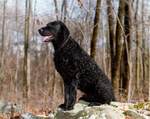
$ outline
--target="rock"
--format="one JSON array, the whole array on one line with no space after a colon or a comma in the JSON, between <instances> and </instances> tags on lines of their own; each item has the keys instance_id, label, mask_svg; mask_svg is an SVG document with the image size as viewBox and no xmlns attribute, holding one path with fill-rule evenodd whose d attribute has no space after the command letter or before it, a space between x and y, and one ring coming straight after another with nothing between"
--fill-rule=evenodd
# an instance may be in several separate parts
<instances>
[{"instance_id":1,"label":"rock","mask_svg":"<svg viewBox=\"0 0 150 119\"><path fill-rule=\"evenodd\" d=\"M50 116L40 115L34 115L31 113L25 113L21 115L21 119L53 119L49 117Z\"/></svg>"},{"instance_id":2,"label":"rock","mask_svg":"<svg viewBox=\"0 0 150 119\"><path fill-rule=\"evenodd\" d=\"M123 113L126 115L132 117L132 119L150 119L150 117L147 116L142 114L137 113L135 110L128 110Z\"/></svg>"},{"instance_id":3,"label":"rock","mask_svg":"<svg viewBox=\"0 0 150 119\"><path fill-rule=\"evenodd\" d=\"M105 105L97 106L89 107L84 103L83 102L81 103L82 102L78 103L75 105L73 110L69 111L65 111L58 109L55 116L55 119L125 119L125 117L123 113L123 112L118 109L114 107L109 105Z\"/></svg>"},{"instance_id":4,"label":"rock","mask_svg":"<svg viewBox=\"0 0 150 119\"><path fill-rule=\"evenodd\" d=\"M135 104L131 103L127 103L115 102L111 102L111 105L125 112L123 113L127 116L128 116L133 119L150 119L150 111L148 111L149 107L150 102L149 104L149 102L137 103Z\"/></svg>"},{"instance_id":5,"label":"rock","mask_svg":"<svg viewBox=\"0 0 150 119\"><path fill-rule=\"evenodd\" d=\"M110 105L119 109L123 111L130 109L130 107L133 107L135 105L131 103L127 103L115 102L111 102Z\"/></svg>"},{"instance_id":6,"label":"rock","mask_svg":"<svg viewBox=\"0 0 150 119\"><path fill-rule=\"evenodd\" d=\"M69 111L64 111L60 109L57 109L54 113L50 112L48 116L42 115L35 115L31 113L23 113L22 115L22 107L17 104L9 102L4 101L0 101L0 118L4 116L6 116L6 118L11 117L13 113L14 114L19 114L19 116L17 115L13 115L13 118L11 119L150 119L150 113L149 102L139 103L134 104L132 103L110 102L112 103L109 105L92 106L88 106L89 104L88 102L80 101L79 103L75 104L74 109Z\"/></svg>"},{"instance_id":7,"label":"rock","mask_svg":"<svg viewBox=\"0 0 150 119\"><path fill-rule=\"evenodd\" d=\"M25 113L21 115L21 119L36 119L32 113Z\"/></svg>"},{"instance_id":8,"label":"rock","mask_svg":"<svg viewBox=\"0 0 150 119\"><path fill-rule=\"evenodd\" d=\"M14 103L4 101L0 101L0 113L7 114L12 112L16 113L15 112L21 113L22 111L22 107L21 106Z\"/></svg>"}]
</instances>

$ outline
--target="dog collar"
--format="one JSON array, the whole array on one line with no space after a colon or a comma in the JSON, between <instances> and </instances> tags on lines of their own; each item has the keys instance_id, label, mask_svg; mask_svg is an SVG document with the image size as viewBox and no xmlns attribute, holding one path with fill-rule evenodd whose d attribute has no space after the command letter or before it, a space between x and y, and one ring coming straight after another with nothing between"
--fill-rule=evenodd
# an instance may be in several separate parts
<instances>
[{"instance_id":1,"label":"dog collar","mask_svg":"<svg viewBox=\"0 0 150 119\"><path fill-rule=\"evenodd\" d=\"M67 39L66 38L65 42L63 42L58 50L58 51L64 47L67 43L69 40L71 36L69 35Z\"/></svg>"}]
</instances>

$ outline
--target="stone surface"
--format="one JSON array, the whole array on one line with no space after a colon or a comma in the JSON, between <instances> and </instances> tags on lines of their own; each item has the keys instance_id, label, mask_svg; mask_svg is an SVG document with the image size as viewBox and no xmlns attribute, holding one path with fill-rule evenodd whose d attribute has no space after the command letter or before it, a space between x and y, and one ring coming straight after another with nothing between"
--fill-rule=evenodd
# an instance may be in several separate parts
<instances>
[{"instance_id":1,"label":"stone surface","mask_svg":"<svg viewBox=\"0 0 150 119\"><path fill-rule=\"evenodd\" d=\"M4 101L0 101L0 117L4 117L2 116L9 117L12 113L16 113L19 114L19 117L14 119L150 119L150 111L149 104L148 102L142 103L135 103L137 104L129 103L113 102L112 101L110 105L91 106L88 106L89 103L82 101L78 102L80 103L75 104L74 109L70 111L64 111L59 108L53 114L52 112L48 115L47 116L43 115L35 115L31 113L22 113L22 107L16 104Z\"/></svg>"},{"instance_id":2,"label":"stone surface","mask_svg":"<svg viewBox=\"0 0 150 119\"><path fill-rule=\"evenodd\" d=\"M82 103L77 103L74 108L73 110L69 111L63 111L59 109L58 110L56 113L55 118L56 119L124 119L125 117L123 113L123 112L116 108L112 106L106 105L97 106L89 107L86 105Z\"/></svg>"},{"instance_id":3,"label":"stone surface","mask_svg":"<svg viewBox=\"0 0 150 119\"><path fill-rule=\"evenodd\" d=\"M49 117L50 116L38 115L34 115L31 113L25 113L21 115L21 119L53 119Z\"/></svg>"}]
</instances>

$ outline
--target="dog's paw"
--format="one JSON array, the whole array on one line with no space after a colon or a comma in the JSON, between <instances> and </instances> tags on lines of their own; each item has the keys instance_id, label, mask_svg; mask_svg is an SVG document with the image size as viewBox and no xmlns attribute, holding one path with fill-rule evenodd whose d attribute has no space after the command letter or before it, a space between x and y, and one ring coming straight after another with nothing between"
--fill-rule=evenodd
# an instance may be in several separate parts
<instances>
[{"instance_id":1,"label":"dog's paw","mask_svg":"<svg viewBox=\"0 0 150 119\"><path fill-rule=\"evenodd\" d=\"M59 104L59 108L60 108L65 111L68 111L73 109L73 106L66 106L65 104L61 104L60 106Z\"/></svg>"},{"instance_id":2,"label":"dog's paw","mask_svg":"<svg viewBox=\"0 0 150 119\"><path fill-rule=\"evenodd\" d=\"M59 107L60 108L62 109L66 107L66 105L64 104L60 104Z\"/></svg>"}]
</instances>

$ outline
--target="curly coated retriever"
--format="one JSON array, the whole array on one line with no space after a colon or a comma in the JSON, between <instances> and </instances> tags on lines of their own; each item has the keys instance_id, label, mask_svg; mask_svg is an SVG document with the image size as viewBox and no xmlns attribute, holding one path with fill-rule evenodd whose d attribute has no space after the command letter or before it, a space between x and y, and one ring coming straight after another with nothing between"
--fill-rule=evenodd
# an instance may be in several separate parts
<instances>
[{"instance_id":1,"label":"curly coated retriever","mask_svg":"<svg viewBox=\"0 0 150 119\"><path fill-rule=\"evenodd\" d=\"M91 105L105 104L105 103L109 104L110 102L115 100L115 99L112 86L110 81L108 78L95 62L79 45L70 35L70 33L68 29L65 25L65 24L60 21L49 22L45 27L42 27L39 31L40 35L44 37L42 42L52 42L55 51L54 55L54 59L55 67L60 74L63 79L64 83L64 104L60 104L62 105L58 106L64 110L72 110L74 105L76 101L77 88L78 89L85 93L80 99L90 102Z\"/></svg>"}]
</instances>

